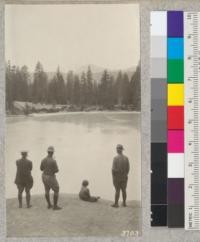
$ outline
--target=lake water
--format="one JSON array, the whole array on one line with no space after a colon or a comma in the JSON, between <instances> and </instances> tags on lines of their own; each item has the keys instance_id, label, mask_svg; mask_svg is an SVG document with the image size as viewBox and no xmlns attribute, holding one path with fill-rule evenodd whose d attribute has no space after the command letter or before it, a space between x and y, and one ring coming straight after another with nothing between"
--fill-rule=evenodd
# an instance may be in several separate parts
<instances>
[{"instance_id":1,"label":"lake water","mask_svg":"<svg viewBox=\"0 0 200 242\"><path fill-rule=\"evenodd\" d=\"M17 196L17 190L14 182L16 171L16 161L20 156L20 151L26 148L29 152L29 159L33 161L33 170L34 186L32 190L32 194L40 194L44 192L41 176L40 165L41 161L46 155L47 146L52 145L55 147L55 156L60 170L57 176L61 193L78 193L83 179L89 180L90 184L89 186L91 194L98 195L105 199L113 200L114 194L114 189L112 183L112 179L111 170L113 158L116 154L116 144L121 143L125 149L124 154L129 157L130 165L130 170L128 186L128 200L140 200L141 192L141 151L140 128L140 114L131 112L97 112L90 112L86 113L44 114L25 117L7 117L6 148L6 197L11 198Z\"/></svg>"}]
</instances>

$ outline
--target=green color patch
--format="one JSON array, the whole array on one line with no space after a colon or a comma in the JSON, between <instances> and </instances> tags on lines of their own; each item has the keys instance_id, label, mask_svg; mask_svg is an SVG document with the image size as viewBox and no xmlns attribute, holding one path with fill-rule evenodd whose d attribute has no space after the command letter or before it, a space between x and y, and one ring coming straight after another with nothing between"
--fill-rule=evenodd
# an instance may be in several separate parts
<instances>
[{"instance_id":1,"label":"green color patch","mask_svg":"<svg viewBox=\"0 0 200 242\"><path fill-rule=\"evenodd\" d=\"M180 59L181 60L168 60L167 63L167 77L168 83L184 83L184 61Z\"/></svg>"}]
</instances>

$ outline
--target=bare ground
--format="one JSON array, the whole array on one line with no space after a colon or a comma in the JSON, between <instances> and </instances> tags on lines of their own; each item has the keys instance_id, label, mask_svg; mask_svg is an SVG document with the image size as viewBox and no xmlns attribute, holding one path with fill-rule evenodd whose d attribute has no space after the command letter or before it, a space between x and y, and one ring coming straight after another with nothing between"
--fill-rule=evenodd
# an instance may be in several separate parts
<instances>
[{"instance_id":1,"label":"bare ground","mask_svg":"<svg viewBox=\"0 0 200 242\"><path fill-rule=\"evenodd\" d=\"M46 207L46 203L42 195L37 195L32 197L32 203L33 207L29 209L25 208L19 209L17 199L7 199L7 237L54 237L77 236L121 236L122 231L140 231L141 217L141 208L139 202L133 201L128 202L128 207L124 208L120 207L117 209L110 207L111 201L101 200L97 203L91 203L80 201L76 195L61 194L60 196L59 205L63 207L63 209L59 211L48 210Z\"/></svg>"}]
</instances>

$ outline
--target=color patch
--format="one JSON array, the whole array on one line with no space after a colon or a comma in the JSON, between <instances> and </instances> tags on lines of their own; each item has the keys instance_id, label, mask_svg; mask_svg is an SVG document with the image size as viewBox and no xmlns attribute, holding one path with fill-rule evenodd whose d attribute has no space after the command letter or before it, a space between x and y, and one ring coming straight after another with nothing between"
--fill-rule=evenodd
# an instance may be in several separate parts
<instances>
[{"instance_id":1,"label":"color patch","mask_svg":"<svg viewBox=\"0 0 200 242\"><path fill-rule=\"evenodd\" d=\"M184 178L184 154L182 153L168 153L168 178Z\"/></svg>"},{"instance_id":2,"label":"color patch","mask_svg":"<svg viewBox=\"0 0 200 242\"><path fill-rule=\"evenodd\" d=\"M184 61L181 59L178 60L168 59L167 64L167 75L168 83L183 83L184 81Z\"/></svg>"},{"instance_id":3,"label":"color patch","mask_svg":"<svg viewBox=\"0 0 200 242\"><path fill-rule=\"evenodd\" d=\"M184 226L184 198L183 201L179 204L168 204L167 213L167 217L168 219L167 224L169 228L183 228ZM182 179L183 181L182 181L184 185L184 180L185 179Z\"/></svg>"},{"instance_id":4,"label":"color patch","mask_svg":"<svg viewBox=\"0 0 200 242\"><path fill-rule=\"evenodd\" d=\"M166 37L160 36L152 36L151 39L151 58L166 58L167 52Z\"/></svg>"},{"instance_id":5,"label":"color patch","mask_svg":"<svg viewBox=\"0 0 200 242\"><path fill-rule=\"evenodd\" d=\"M167 143L151 143L151 157L152 163L161 163L165 164L167 161L167 155L165 155L167 152Z\"/></svg>"},{"instance_id":6,"label":"color patch","mask_svg":"<svg viewBox=\"0 0 200 242\"><path fill-rule=\"evenodd\" d=\"M151 120L155 121L160 120L162 120L166 122L166 128L167 126L167 114L166 99L156 99L154 100L153 98L151 108ZM166 129L165 130L166 132Z\"/></svg>"},{"instance_id":7,"label":"color patch","mask_svg":"<svg viewBox=\"0 0 200 242\"><path fill-rule=\"evenodd\" d=\"M166 120L152 120L151 131L151 142L156 142L154 143L161 142L167 142L167 134L166 129L167 131L167 125Z\"/></svg>"},{"instance_id":8,"label":"color patch","mask_svg":"<svg viewBox=\"0 0 200 242\"><path fill-rule=\"evenodd\" d=\"M151 81L151 94L154 100L155 99L166 99L167 95L167 87L166 82L167 82L166 78L152 78Z\"/></svg>"},{"instance_id":9,"label":"color patch","mask_svg":"<svg viewBox=\"0 0 200 242\"><path fill-rule=\"evenodd\" d=\"M184 117L183 113L184 97L184 50L183 27L183 11L168 11L167 16L167 69L168 95L167 99L168 99L167 123L168 127L168 136L167 141L168 147L168 168L167 191L168 213L167 219L168 219L167 223L168 227L183 227L184 223L184 154Z\"/></svg>"},{"instance_id":10,"label":"color patch","mask_svg":"<svg viewBox=\"0 0 200 242\"><path fill-rule=\"evenodd\" d=\"M167 185L166 187L167 181L167 143L151 143L151 171L152 169L151 178L151 203L157 205L161 204L165 204L167 199Z\"/></svg>"},{"instance_id":11,"label":"color patch","mask_svg":"<svg viewBox=\"0 0 200 242\"><path fill-rule=\"evenodd\" d=\"M151 30L151 36L166 36L167 34L167 12L165 11L152 11L151 14L151 27L150 32Z\"/></svg>"},{"instance_id":12,"label":"color patch","mask_svg":"<svg viewBox=\"0 0 200 242\"><path fill-rule=\"evenodd\" d=\"M167 67L166 69L167 64L167 60L163 58L151 58L151 78L166 78L167 74Z\"/></svg>"},{"instance_id":13,"label":"color patch","mask_svg":"<svg viewBox=\"0 0 200 242\"><path fill-rule=\"evenodd\" d=\"M182 130L168 130L168 153L184 153L184 131Z\"/></svg>"},{"instance_id":14,"label":"color patch","mask_svg":"<svg viewBox=\"0 0 200 242\"><path fill-rule=\"evenodd\" d=\"M167 99L167 31L167 11L156 11L151 13L151 41L150 60L151 91L151 226L166 226L167 224L167 155L167 105L166 107Z\"/></svg>"},{"instance_id":15,"label":"color patch","mask_svg":"<svg viewBox=\"0 0 200 242\"><path fill-rule=\"evenodd\" d=\"M168 109L168 129L184 129L184 107L182 106L169 106Z\"/></svg>"},{"instance_id":16,"label":"color patch","mask_svg":"<svg viewBox=\"0 0 200 242\"><path fill-rule=\"evenodd\" d=\"M167 14L167 36L170 37L183 37L183 12L181 11L168 11Z\"/></svg>"},{"instance_id":17,"label":"color patch","mask_svg":"<svg viewBox=\"0 0 200 242\"><path fill-rule=\"evenodd\" d=\"M169 179L168 180L167 190L168 196L168 203L171 204L175 205L176 204L182 204L184 200L184 178L180 179L181 178L171 178Z\"/></svg>"},{"instance_id":18,"label":"color patch","mask_svg":"<svg viewBox=\"0 0 200 242\"><path fill-rule=\"evenodd\" d=\"M167 198L167 190L166 181L165 177L167 176L167 159L165 159L165 162L158 162L152 163L151 168L153 172L152 174L151 172L151 193L152 191L151 202L153 204L162 204L166 202ZM159 190L159 194L158 192Z\"/></svg>"},{"instance_id":19,"label":"color patch","mask_svg":"<svg viewBox=\"0 0 200 242\"><path fill-rule=\"evenodd\" d=\"M184 57L184 50L183 52L184 47L183 45L184 43L183 38L168 38L167 43L167 51L168 59L183 59Z\"/></svg>"},{"instance_id":20,"label":"color patch","mask_svg":"<svg viewBox=\"0 0 200 242\"><path fill-rule=\"evenodd\" d=\"M155 227L160 226L166 226L167 224L167 204L161 205L163 204L152 204L151 207L151 214L152 212L151 218L152 216L151 226Z\"/></svg>"},{"instance_id":21,"label":"color patch","mask_svg":"<svg viewBox=\"0 0 200 242\"><path fill-rule=\"evenodd\" d=\"M168 106L183 106L184 104L184 85L182 84L168 84Z\"/></svg>"}]
</instances>

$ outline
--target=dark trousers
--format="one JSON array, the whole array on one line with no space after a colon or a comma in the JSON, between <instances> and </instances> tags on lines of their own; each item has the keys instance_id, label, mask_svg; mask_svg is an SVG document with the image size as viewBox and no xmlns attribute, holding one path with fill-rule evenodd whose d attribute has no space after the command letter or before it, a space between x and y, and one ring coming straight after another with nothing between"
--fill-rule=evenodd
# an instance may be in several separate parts
<instances>
[{"instance_id":1,"label":"dark trousers","mask_svg":"<svg viewBox=\"0 0 200 242\"><path fill-rule=\"evenodd\" d=\"M17 184L18 192L18 196L19 206L21 209L22 205L22 195L24 190L25 190L26 196L26 203L28 208L30 206L30 202L31 196L30 191L33 185L34 184Z\"/></svg>"},{"instance_id":2,"label":"dark trousers","mask_svg":"<svg viewBox=\"0 0 200 242\"><path fill-rule=\"evenodd\" d=\"M125 205L126 204L126 200L127 196L126 190L128 179L129 178L120 179L113 177L113 182L115 189L115 204L118 205L118 203L120 196L120 191L122 191L123 204Z\"/></svg>"}]
</instances>

